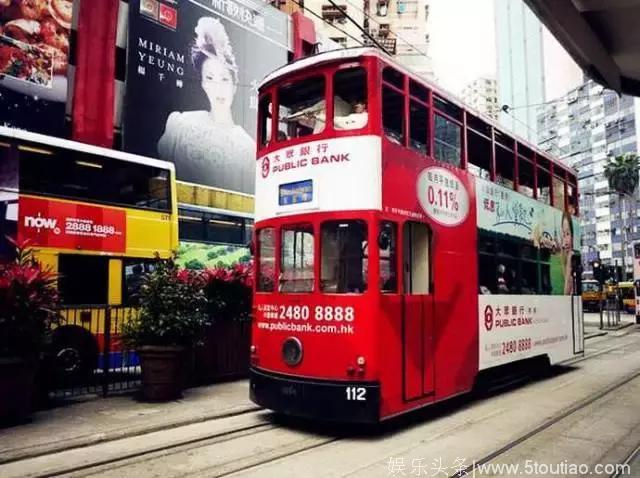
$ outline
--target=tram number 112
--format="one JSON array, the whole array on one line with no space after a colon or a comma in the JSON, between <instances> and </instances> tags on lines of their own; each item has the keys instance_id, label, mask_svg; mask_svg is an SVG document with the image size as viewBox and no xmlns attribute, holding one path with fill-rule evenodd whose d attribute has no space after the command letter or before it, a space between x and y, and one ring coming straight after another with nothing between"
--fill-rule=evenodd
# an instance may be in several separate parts
<instances>
[{"instance_id":1,"label":"tram number 112","mask_svg":"<svg viewBox=\"0 0 640 478\"><path fill-rule=\"evenodd\" d=\"M363 387L347 387L346 392L347 400L352 401L366 401L366 389Z\"/></svg>"}]
</instances>

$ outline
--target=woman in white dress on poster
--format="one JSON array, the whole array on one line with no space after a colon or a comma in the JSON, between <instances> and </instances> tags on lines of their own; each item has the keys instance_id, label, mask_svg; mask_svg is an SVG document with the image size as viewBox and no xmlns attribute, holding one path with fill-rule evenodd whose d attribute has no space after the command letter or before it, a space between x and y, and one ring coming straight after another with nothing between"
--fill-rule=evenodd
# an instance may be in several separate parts
<instances>
[{"instance_id":1,"label":"woman in white dress on poster","mask_svg":"<svg viewBox=\"0 0 640 478\"><path fill-rule=\"evenodd\" d=\"M200 84L209 101L209 110L173 112L168 117L164 133L158 143L159 158L175 162L178 179L236 191L253 193L255 158L255 142L242 126L235 123L232 114L232 106L238 85L238 66L225 28L219 20L212 17L202 17L195 28L196 37L191 56L193 65L200 78Z\"/></svg>"}]
</instances>

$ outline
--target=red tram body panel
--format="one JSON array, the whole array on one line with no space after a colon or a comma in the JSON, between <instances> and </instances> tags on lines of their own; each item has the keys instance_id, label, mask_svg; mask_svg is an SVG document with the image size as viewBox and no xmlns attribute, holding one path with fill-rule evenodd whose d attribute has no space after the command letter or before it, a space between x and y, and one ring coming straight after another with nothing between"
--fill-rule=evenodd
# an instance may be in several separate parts
<instances>
[{"instance_id":1,"label":"red tram body panel","mask_svg":"<svg viewBox=\"0 0 640 478\"><path fill-rule=\"evenodd\" d=\"M258 146L256 173L256 276L251 354L251 397L254 402L281 413L320 419L362 422L376 422L471 390L479 371L518 360L546 356L554 364L582 352L581 303L576 291L577 269L577 191L575 174L530 146L501 132L497 125L457 103L374 49L356 49L325 53L298 61L269 75L260 87Z\"/></svg>"}]
</instances>

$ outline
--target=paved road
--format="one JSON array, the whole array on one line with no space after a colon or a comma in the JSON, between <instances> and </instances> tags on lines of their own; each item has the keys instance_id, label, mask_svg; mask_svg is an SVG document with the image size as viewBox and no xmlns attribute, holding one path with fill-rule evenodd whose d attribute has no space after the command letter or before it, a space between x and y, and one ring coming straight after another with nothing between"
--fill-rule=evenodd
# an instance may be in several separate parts
<instances>
[{"instance_id":1,"label":"paved road","mask_svg":"<svg viewBox=\"0 0 640 478\"><path fill-rule=\"evenodd\" d=\"M350 476L354 477L429 476L447 477L475 463L481 466L468 471L478 476L580 476L562 472L561 466L581 466L587 476L610 476L609 469L595 467L624 462L640 442L640 328L634 326L587 341L587 357L569 366L554 369L549 376L508 390L477 397L465 396L425 410L376 431L366 431L356 427L325 428L304 423L281 423L270 412L260 411L190 425L7 464L0 467L0 477L37 476L150 477L216 476L265 477ZM518 465L520 469L494 468ZM91 466L102 460L104 465Z\"/></svg>"}]
</instances>

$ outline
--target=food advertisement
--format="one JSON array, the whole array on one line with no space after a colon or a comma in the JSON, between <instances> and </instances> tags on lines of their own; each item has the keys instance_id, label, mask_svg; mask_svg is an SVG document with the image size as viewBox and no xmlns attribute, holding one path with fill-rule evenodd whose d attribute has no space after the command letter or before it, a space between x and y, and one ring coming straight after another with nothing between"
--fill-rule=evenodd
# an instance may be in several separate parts
<instances>
[{"instance_id":1,"label":"food advertisement","mask_svg":"<svg viewBox=\"0 0 640 478\"><path fill-rule=\"evenodd\" d=\"M70 33L73 10L73 0L0 0L0 124L52 135L62 135L64 128L65 105L67 97L67 77Z\"/></svg>"},{"instance_id":2,"label":"food advertisement","mask_svg":"<svg viewBox=\"0 0 640 478\"><path fill-rule=\"evenodd\" d=\"M128 62L124 114L124 149L129 152L174 162L178 180L252 194L254 192L258 94L258 84L266 74L287 63L289 40L289 19L285 13L254 0L186 0L178 2L170 0L129 0Z\"/></svg>"}]
</instances>

